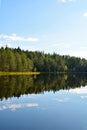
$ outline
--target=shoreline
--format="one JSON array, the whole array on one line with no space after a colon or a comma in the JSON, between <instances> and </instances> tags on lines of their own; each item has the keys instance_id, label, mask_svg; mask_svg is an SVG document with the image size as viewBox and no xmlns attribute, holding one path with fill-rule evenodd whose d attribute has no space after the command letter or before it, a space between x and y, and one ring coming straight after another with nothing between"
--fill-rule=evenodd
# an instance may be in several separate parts
<instances>
[{"instance_id":1,"label":"shoreline","mask_svg":"<svg viewBox=\"0 0 87 130\"><path fill-rule=\"evenodd\" d=\"M0 76L7 75L38 75L42 73L38 72L0 72Z\"/></svg>"},{"instance_id":2,"label":"shoreline","mask_svg":"<svg viewBox=\"0 0 87 130\"><path fill-rule=\"evenodd\" d=\"M7 75L33 75L46 74L76 74L87 73L87 72L0 72L0 76Z\"/></svg>"}]
</instances>

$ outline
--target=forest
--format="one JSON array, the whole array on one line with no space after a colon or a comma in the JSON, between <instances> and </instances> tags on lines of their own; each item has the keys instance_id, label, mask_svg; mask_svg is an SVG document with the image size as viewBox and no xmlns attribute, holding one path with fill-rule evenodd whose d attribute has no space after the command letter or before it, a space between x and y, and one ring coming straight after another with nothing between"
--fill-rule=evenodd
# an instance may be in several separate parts
<instances>
[{"instance_id":1,"label":"forest","mask_svg":"<svg viewBox=\"0 0 87 130\"><path fill-rule=\"evenodd\" d=\"M55 73L60 72L87 72L87 60L84 58L80 59L82 58L66 55L60 55L55 53L51 54L45 54L44 52L34 51L35 52L31 51L26 50L26 51L20 49L20 47L16 48L10 48L6 46L5 48L1 47L0 50L0 72L46 72L51 73L51 72Z\"/></svg>"}]
</instances>

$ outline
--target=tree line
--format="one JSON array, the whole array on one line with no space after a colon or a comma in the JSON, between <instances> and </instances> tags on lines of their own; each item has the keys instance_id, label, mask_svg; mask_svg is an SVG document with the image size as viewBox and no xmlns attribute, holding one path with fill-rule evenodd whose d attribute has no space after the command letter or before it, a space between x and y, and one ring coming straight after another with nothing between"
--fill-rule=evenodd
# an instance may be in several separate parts
<instances>
[{"instance_id":1,"label":"tree line","mask_svg":"<svg viewBox=\"0 0 87 130\"><path fill-rule=\"evenodd\" d=\"M18 72L27 72L31 71L36 72L36 71L43 72L50 72L48 73L53 72L87 72L87 60L83 58L81 59L82 58L72 56L72 57L68 55L62 55L62 56L58 54L55 53L51 54L45 54L44 52L34 51L34 52L26 50L27 51L22 50L18 47L19 48L13 48L15 49L6 47L5 48L1 47L0 50L0 71L11 72L11 71Z\"/></svg>"}]
</instances>

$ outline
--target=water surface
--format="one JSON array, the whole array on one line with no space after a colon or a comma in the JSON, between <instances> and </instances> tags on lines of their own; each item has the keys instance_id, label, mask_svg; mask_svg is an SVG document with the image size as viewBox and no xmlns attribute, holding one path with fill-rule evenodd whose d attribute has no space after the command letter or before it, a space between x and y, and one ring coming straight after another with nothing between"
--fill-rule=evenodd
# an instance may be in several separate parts
<instances>
[{"instance_id":1,"label":"water surface","mask_svg":"<svg viewBox=\"0 0 87 130\"><path fill-rule=\"evenodd\" d=\"M68 75L64 74L56 75L51 74L53 75L48 75L28 76L1 76L0 79L0 130L51 130L87 130L87 76L86 74Z\"/></svg>"}]
</instances>

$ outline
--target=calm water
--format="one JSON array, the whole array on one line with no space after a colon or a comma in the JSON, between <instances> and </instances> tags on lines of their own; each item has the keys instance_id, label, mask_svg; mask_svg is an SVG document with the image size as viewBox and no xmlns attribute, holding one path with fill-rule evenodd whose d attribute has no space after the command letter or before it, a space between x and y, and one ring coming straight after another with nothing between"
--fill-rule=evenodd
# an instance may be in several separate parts
<instances>
[{"instance_id":1,"label":"calm water","mask_svg":"<svg viewBox=\"0 0 87 130\"><path fill-rule=\"evenodd\" d=\"M87 130L87 75L85 74L75 75L66 75L60 74L62 75L48 75L28 76L1 76L0 79L0 130Z\"/></svg>"}]
</instances>

